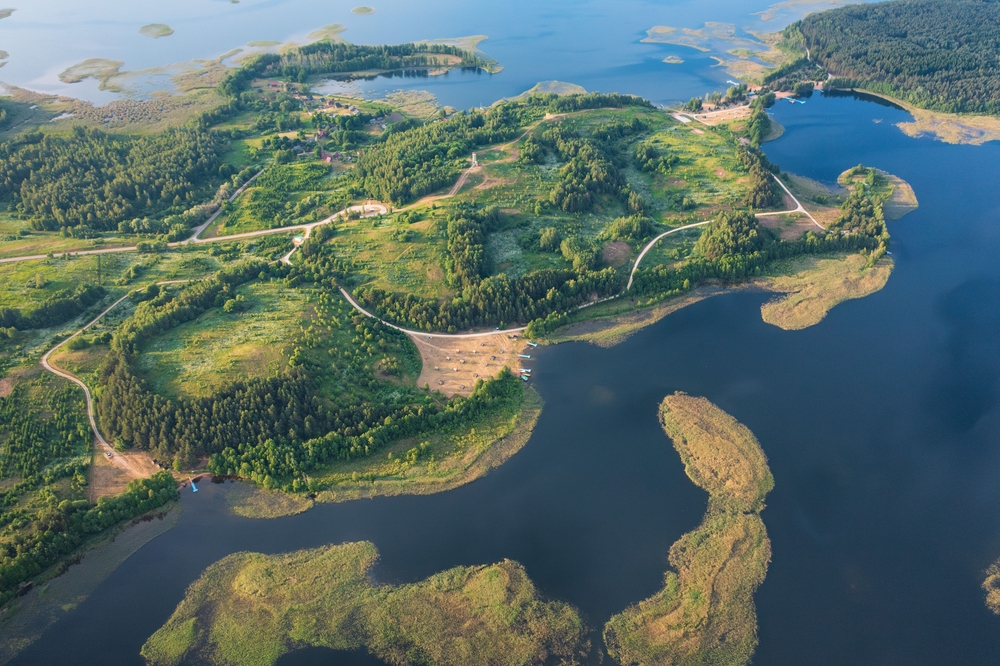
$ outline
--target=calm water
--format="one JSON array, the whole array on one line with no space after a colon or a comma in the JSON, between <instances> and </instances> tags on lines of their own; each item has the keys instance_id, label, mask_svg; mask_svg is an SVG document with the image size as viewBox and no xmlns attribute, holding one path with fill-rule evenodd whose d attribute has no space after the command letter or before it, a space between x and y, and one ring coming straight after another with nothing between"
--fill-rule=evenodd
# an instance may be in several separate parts
<instances>
[{"instance_id":1,"label":"calm water","mask_svg":"<svg viewBox=\"0 0 1000 666\"><path fill-rule=\"evenodd\" d=\"M859 161L899 174L914 186L922 208L890 226L897 267L886 289L871 297L838 306L818 327L788 333L762 323L758 310L765 294L742 293L711 299L675 314L611 350L567 344L539 352L535 383L547 402L534 436L521 453L490 476L459 490L433 497L380 499L318 508L305 514L275 521L249 521L226 514L222 487L205 484L197 495L185 493L182 523L138 552L14 663L54 664L141 664L138 648L169 617L187 587L211 562L239 549L272 553L361 539L372 540L383 554L376 576L386 582L415 581L452 566L518 559L544 594L578 605L593 626L660 588L669 545L701 520L707 495L691 484L656 421L656 405L675 389L707 397L754 430L766 451L777 483L764 515L775 553L767 579L757 594L761 643L754 661L758 666L995 664L1000 657L1000 621L983 606L982 571L1000 555L1000 456L997 401L1000 389L1000 216L994 189L1000 178L1000 146L957 146L905 137L893 124L908 118L899 110L855 99L814 97L805 105L778 104L773 113L788 131L766 151L783 169L828 182ZM488 33L483 49L507 67L499 76L456 73L432 79L384 79L361 84L370 93L404 87L432 90L443 103L467 107L521 92L540 80L559 79L597 90L639 93L659 102L681 99L725 86L726 75L696 50L638 43L652 24L698 27L707 19L749 26L766 2L512 2L490 13L464 2L379 2L375 16L353 16L350 3L306 0L182 0L168 4L32 0L0 24L0 47L12 55L0 79L33 88L104 99L90 83L67 87L55 78L63 68L88 57L119 58L131 70L217 55L250 40L301 40L313 28L340 21L349 27L344 37L361 44ZM362 654L338 655L312 649L283 658L281 665L378 663ZM168 22L176 35L154 41L137 35L139 25ZM685 58L684 66L660 63L670 53Z\"/></svg>"},{"instance_id":2,"label":"calm water","mask_svg":"<svg viewBox=\"0 0 1000 666\"><path fill-rule=\"evenodd\" d=\"M123 71L135 71L199 59L211 60L255 40L304 43L312 30L337 22L347 27L342 37L355 43L377 44L478 35L490 37L479 47L506 67L502 74L494 76L455 72L428 80L382 79L358 84L369 93L411 88L431 90L442 103L466 109L520 93L542 80L559 80L579 84L590 90L632 92L658 102L675 101L727 86L728 75L705 53L686 47L639 43L653 25L700 28L705 21L721 21L756 30L774 31L799 16L793 6L766 23L751 14L767 8L771 0L592 0L582 3L575 0L509 0L497 6L454 0L382 0L372 3L377 13L357 16L350 11L360 0L239 0L177 0L156 3L125 0L11 0L17 11L0 22L0 47L11 55L0 73L0 81L45 92L64 94L100 102L114 98L91 81L65 85L57 77L63 70L90 57L124 61ZM175 34L155 40L138 34L140 27L153 22L171 25ZM680 66L661 63L667 55L681 56L686 62Z\"/></svg>"}]
</instances>

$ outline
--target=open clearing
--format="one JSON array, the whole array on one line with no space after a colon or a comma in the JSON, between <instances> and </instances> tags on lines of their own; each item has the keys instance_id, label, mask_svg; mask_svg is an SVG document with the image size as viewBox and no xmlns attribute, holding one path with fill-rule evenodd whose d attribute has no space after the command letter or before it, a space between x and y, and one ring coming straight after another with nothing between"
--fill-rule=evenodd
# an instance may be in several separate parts
<instances>
[{"instance_id":1,"label":"open clearing","mask_svg":"<svg viewBox=\"0 0 1000 666\"><path fill-rule=\"evenodd\" d=\"M416 385L422 387L426 384L432 391L437 390L448 396L460 395L469 396L477 381L497 376L505 366L518 375L519 368L530 367L531 360L519 358L519 354L530 355L530 349L521 338L512 338L507 335L498 334L485 337L457 338L426 337L422 335L410 335L420 353L423 366Z\"/></svg>"},{"instance_id":2,"label":"open clearing","mask_svg":"<svg viewBox=\"0 0 1000 666\"><path fill-rule=\"evenodd\" d=\"M267 377L280 371L287 362L291 344L298 336L308 308L303 291L286 289L278 283L254 282L237 290L250 304L250 309L242 313L225 313L222 308L213 308L196 319L176 327L167 334L153 339L139 357L139 366L155 390L162 395L198 397L209 395L234 381L254 377Z\"/></svg>"}]
</instances>

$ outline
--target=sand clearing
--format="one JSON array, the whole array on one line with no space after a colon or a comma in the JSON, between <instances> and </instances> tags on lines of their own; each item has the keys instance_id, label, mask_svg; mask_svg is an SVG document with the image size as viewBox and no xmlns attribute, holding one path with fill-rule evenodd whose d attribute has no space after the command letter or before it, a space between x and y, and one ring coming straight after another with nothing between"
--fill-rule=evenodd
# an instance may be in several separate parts
<instances>
[{"instance_id":1,"label":"sand clearing","mask_svg":"<svg viewBox=\"0 0 1000 666\"><path fill-rule=\"evenodd\" d=\"M457 338L425 337L421 335L410 335L420 352L423 363L422 371L418 379L418 386L423 387L426 383L431 390L438 390L449 397L455 395L469 396L479 378L484 380L498 375L505 366L516 372L521 368L531 368L532 360L520 358L519 354L531 355L531 348L521 337L511 338L506 334L499 334L483 337Z\"/></svg>"}]
</instances>

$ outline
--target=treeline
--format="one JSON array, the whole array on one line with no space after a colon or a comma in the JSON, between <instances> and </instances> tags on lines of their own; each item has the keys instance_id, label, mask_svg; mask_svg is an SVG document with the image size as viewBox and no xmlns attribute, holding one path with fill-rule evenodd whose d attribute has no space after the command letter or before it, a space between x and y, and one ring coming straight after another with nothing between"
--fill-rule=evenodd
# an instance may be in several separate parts
<instances>
[{"instance_id":1,"label":"treeline","mask_svg":"<svg viewBox=\"0 0 1000 666\"><path fill-rule=\"evenodd\" d=\"M800 30L815 62L822 64L835 78L830 83L830 87L859 88L901 99L920 107L946 112L1000 114L1000 2L978 0L892 0L888 2L854 5L812 14L790 28Z\"/></svg>"},{"instance_id":2,"label":"treeline","mask_svg":"<svg viewBox=\"0 0 1000 666\"><path fill-rule=\"evenodd\" d=\"M221 135L196 128L179 128L148 136L119 136L77 126L67 137L36 133L25 135L16 140L0 143L0 198L12 199L17 212L31 220L32 228L51 230L82 225L99 230L117 230L120 222L143 216L157 216L167 212L181 213L198 199L211 196L205 185L219 176L220 156L227 143Z\"/></svg>"},{"instance_id":3,"label":"treeline","mask_svg":"<svg viewBox=\"0 0 1000 666\"><path fill-rule=\"evenodd\" d=\"M751 115L748 119L745 132L752 147L757 148L763 143L771 130L772 122L765 109L773 105L776 97L774 92L769 91L755 98L751 104Z\"/></svg>"},{"instance_id":4,"label":"treeline","mask_svg":"<svg viewBox=\"0 0 1000 666\"><path fill-rule=\"evenodd\" d=\"M776 207L782 202L782 194L779 186L774 179L773 172L778 169L768 161L766 156L755 148L740 146L738 150L738 157L742 165L748 172L750 179L749 189L744 197L743 204L748 208L760 210Z\"/></svg>"},{"instance_id":5,"label":"treeline","mask_svg":"<svg viewBox=\"0 0 1000 666\"><path fill-rule=\"evenodd\" d=\"M209 463L209 470L217 474L247 478L268 488L278 487L278 479L293 479L285 488L292 491L315 490L304 478L304 472L338 461L345 461L375 453L389 443L431 431L436 432L452 424L464 423L488 413L509 409L512 404L518 405L523 398L523 388L520 381L504 369L498 377L485 382L479 380L469 398L453 398L444 408L425 406L404 408L379 420L369 419L359 428L337 428L326 434L297 445L293 442L269 440L261 444L242 444L212 456Z\"/></svg>"},{"instance_id":6,"label":"treeline","mask_svg":"<svg viewBox=\"0 0 1000 666\"><path fill-rule=\"evenodd\" d=\"M385 291L369 286L360 287L354 294L357 299L383 318L418 330L454 332L476 327L509 325L528 321L580 305L593 298L612 295L621 289L621 276L611 267L599 271L539 270L514 279L504 274L489 277L465 289L455 298L442 302L408 294L404 295Z\"/></svg>"},{"instance_id":7,"label":"treeline","mask_svg":"<svg viewBox=\"0 0 1000 666\"><path fill-rule=\"evenodd\" d=\"M553 94L535 96L547 103L548 111L552 113L566 113L583 110L601 108L619 108L636 107L654 109L654 105L646 99L637 96L614 93L607 94L597 93L586 93L588 94L560 96Z\"/></svg>"},{"instance_id":8,"label":"treeline","mask_svg":"<svg viewBox=\"0 0 1000 666\"><path fill-rule=\"evenodd\" d=\"M125 492L112 498L101 497L93 507L87 500L59 501L52 494L50 505L35 516L30 533L13 540L7 540L0 544L0 606L14 598L31 578L38 575L81 546L87 538L119 523L160 507L177 497L176 483L169 472L160 472L149 478L130 481Z\"/></svg>"},{"instance_id":9,"label":"treeline","mask_svg":"<svg viewBox=\"0 0 1000 666\"><path fill-rule=\"evenodd\" d=\"M107 292L102 286L83 284L76 288L63 290L51 296L33 310L26 312L10 307L0 308L0 329L9 328L20 330L40 329L58 325L77 317L105 297Z\"/></svg>"}]
</instances>

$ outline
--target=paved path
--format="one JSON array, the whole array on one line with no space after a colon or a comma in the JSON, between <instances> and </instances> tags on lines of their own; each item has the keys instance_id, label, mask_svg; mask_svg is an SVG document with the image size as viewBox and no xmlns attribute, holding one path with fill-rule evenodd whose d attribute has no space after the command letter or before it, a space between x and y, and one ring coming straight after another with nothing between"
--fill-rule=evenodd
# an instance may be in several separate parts
<instances>
[{"instance_id":1,"label":"paved path","mask_svg":"<svg viewBox=\"0 0 1000 666\"><path fill-rule=\"evenodd\" d=\"M194 236L184 241L168 243L167 247L172 249L186 245L190 243L201 244L239 240L294 231L305 230L308 234L314 228L331 222L348 211L367 211L362 213L362 217L370 217L388 212L388 208L381 204L367 204L350 207L318 222L283 227L209 238L196 237L208 224L198 228ZM93 250L70 251L55 254L54 256L83 256L121 252L133 252L137 250L136 245L127 247L105 248ZM0 264L18 262L40 260L45 259L49 255L32 255L0 259Z\"/></svg>"}]
</instances>

